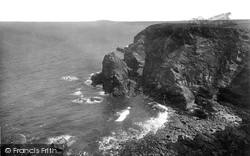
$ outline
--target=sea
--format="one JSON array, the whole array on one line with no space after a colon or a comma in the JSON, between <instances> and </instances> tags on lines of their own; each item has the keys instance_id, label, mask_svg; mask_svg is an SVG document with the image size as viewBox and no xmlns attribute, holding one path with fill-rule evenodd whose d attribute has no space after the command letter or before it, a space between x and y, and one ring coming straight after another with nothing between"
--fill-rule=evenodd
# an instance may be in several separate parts
<instances>
[{"instance_id":1,"label":"sea","mask_svg":"<svg viewBox=\"0 0 250 156\"><path fill-rule=\"evenodd\" d=\"M63 155L118 155L117 152L122 148L121 144L132 139L141 139L149 133L156 133L158 129L162 128L169 117L168 108L160 104L154 106L164 110L160 111L156 115L152 115L145 106L152 104L142 96L132 97L113 97L103 92L102 86L92 87L90 78L94 73L102 70L102 62L104 55L114 51L121 59L124 55L114 50L118 47L124 47L132 42L135 35L148 26L155 23L151 22L123 22L95 21L97 22L61 23L12 22L0 23L0 100L1 140L6 142L11 141L11 138L15 137L19 138L29 144L49 144L54 142L63 138L67 141L67 147Z\"/></svg>"}]
</instances>

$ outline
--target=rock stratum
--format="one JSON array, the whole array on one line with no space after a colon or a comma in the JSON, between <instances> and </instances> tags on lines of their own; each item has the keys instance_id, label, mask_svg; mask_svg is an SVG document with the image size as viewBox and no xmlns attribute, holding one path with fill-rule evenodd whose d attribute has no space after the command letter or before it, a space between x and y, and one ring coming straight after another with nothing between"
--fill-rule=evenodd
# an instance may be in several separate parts
<instances>
[{"instance_id":1,"label":"rock stratum","mask_svg":"<svg viewBox=\"0 0 250 156\"><path fill-rule=\"evenodd\" d=\"M124 60L120 59L113 53L105 55L103 62L103 67L102 72L92 76L93 85L102 84L105 92L118 96L122 95L131 96L139 92L147 95L159 102L163 104L173 106L179 113L174 118L173 125L168 125L159 135L147 137L138 143L126 145L125 149L129 147L135 149L134 151L129 153L124 150L121 155L146 155L150 154L167 155L205 155L209 156L236 155L250 155L249 148L250 143L249 130L250 86L250 70L249 66L250 48L250 29L242 29L215 27L174 24L156 24L148 27L139 33L134 38L134 42L121 51L124 53ZM139 62L134 55L136 53L140 55L145 55L145 64L141 75L135 72L139 69ZM151 149L148 153L144 150L140 150L154 142L156 149ZM189 116L195 116L195 119Z\"/></svg>"}]
</instances>

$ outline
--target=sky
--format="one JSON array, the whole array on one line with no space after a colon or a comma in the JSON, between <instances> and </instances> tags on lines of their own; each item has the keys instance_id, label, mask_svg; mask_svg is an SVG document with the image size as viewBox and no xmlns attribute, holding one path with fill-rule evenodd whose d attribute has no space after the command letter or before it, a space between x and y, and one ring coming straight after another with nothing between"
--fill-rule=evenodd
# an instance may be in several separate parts
<instances>
[{"instance_id":1,"label":"sky","mask_svg":"<svg viewBox=\"0 0 250 156\"><path fill-rule=\"evenodd\" d=\"M64 21L67 22L90 21L102 20L121 21L172 21L189 20L200 16L206 19L223 13L231 12L230 19L250 19L249 0L208 0L204 1L200 0L128 0L0 0L0 21L7 21L50 22Z\"/></svg>"}]
</instances>

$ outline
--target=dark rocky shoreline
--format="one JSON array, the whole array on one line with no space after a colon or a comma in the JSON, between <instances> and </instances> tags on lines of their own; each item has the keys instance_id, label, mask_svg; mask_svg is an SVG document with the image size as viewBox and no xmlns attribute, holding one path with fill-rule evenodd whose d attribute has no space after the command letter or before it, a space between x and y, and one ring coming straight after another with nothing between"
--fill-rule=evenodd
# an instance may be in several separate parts
<instances>
[{"instance_id":1,"label":"dark rocky shoreline","mask_svg":"<svg viewBox=\"0 0 250 156\"><path fill-rule=\"evenodd\" d=\"M165 124L165 128L161 129L155 135L151 134L142 139L125 143L122 151L119 151L119 155L158 155L215 156L240 155L245 156L250 155L250 110L250 78L249 58L250 46L250 29L241 29L214 27L174 24L159 24L150 26L136 35L132 44L122 50L124 54L124 60L119 59L113 52L104 56L102 72L92 76L93 85L102 84L105 92L117 96L124 96L131 97L141 94L149 96L154 100L160 103L173 108L176 113L171 117L170 122ZM142 76L137 71L140 67L140 63L133 54L146 55Z\"/></svg>"}]
</instances>

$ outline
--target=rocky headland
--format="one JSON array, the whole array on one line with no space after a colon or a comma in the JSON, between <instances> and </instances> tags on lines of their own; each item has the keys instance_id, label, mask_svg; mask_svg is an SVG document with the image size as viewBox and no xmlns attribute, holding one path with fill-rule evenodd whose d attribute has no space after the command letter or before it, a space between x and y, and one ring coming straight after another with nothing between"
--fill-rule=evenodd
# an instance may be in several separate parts
<instances>
[{"instance_id":1,"label":"rocky headland","mask_svg":"<svg viewBox=\"0 0 250 156\"><path fill-rule=\"evenodd\" d=\"M148 135L143 139L124 144L124 149L120 151L120 155L160 155L213 156L240 155L245 156L250 155L250 110L250 69L249 65L250 41L250 29L244 29L213 27L204 25L200 26L184 24L157 24L148 27L139 33L134 37L134 42L124 49L118 48L118 50L124 53L124 60L120 59L113 52L105 55L102 63L103 67L101 72L92 76L92 86L102 84L105 92L117 96L122 96L131 97L139 95L147 96L160 103L175 109L175 113L171 118L169 123L166 123L165 128L160 130L154 135ZM145 55L145 63L140 62L135 55ZM138 68L143 68L142 73L138 72Z\"/></svg>"}]
</instances>

